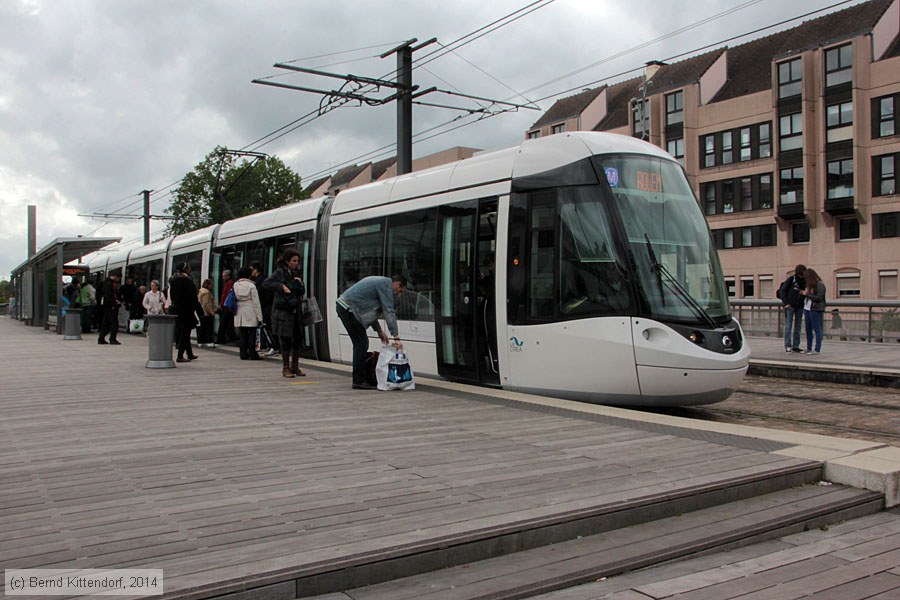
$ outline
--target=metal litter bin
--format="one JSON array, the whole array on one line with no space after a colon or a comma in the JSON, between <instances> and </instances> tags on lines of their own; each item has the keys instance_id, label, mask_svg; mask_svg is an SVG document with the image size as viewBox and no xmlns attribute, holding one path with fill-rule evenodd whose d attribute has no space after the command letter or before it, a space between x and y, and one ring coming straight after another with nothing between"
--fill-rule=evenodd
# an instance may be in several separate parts
<instances>
[{"instance_id":1,"label":"metal litter bin","mask_svg":"<svg viewBox=\"0 0 900 600\"><path fill-rule=\"evenodd\" d=\"M81 331L81 321L82 309L68 309L64 321L64 336L63 340L82 340Z\"/></svg>"},{"instance_id":2,"label":"metal litter bin","mask_svg":"<svg viewBox=\"0 0 900 600\"><path fill-rule=\"evenodd\" d=\"M147 315L149 357L145 368L176 368L175 363L172 358L172 351L175 334L175 323L178 316L172 315Z\"/></svg>"}]
</instances>

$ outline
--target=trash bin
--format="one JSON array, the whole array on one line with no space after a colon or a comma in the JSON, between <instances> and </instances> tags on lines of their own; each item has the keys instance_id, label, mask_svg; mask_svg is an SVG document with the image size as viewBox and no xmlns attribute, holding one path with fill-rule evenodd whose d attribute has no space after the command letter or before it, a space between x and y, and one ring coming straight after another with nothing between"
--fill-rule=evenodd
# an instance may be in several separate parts
<instances>
[{"instance_id":1,"label":"trash bin","mask_svg":"<svg viewBox=\"0 0 900 600\"><path fill-rule=\"evenodd\" d=\"M147 315L149 359L146 364L146 368L175 368L175 363L172 358L172 351L175 333L175 323L178 316L172 315Z\"/></svg>"},{"instance_id":2,"label":"trash bin","mask_svg":"<svg viewBox=\"0 0 900 600\"><path fill-rule=\"evenodd\" d=\"M81 331L81 319L82 309L68 309L64 318L64 336L63 340L82 340Z\"/></svg>"}]
</instances>

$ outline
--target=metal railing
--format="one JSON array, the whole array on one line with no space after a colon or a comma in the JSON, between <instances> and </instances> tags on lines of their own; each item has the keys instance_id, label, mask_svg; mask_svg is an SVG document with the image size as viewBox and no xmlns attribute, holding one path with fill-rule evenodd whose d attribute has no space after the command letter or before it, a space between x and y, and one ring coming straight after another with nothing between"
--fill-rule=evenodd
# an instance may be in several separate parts
<instances>
[{"instance_id":1,"label":"metal railing","mask_svg":"<svg viewBox=\"0 0 900 600\"><path fill-rule=\"evenodd\" d=\"M823 323L823 333L825 338L831 340L856 341L878 343L900 343L900 302L894 301L834 300L828 300ZM746 336L781 337L784 331L785 313L782 303L776 300L731 299L730 303L734 316L740 323Z\"/></svg>"}]
</instances>

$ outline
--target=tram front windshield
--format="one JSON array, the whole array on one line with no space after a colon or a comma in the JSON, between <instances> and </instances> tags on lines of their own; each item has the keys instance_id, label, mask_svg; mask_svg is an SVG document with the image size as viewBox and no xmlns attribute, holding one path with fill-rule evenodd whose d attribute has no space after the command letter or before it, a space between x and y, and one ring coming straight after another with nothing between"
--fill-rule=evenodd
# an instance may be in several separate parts
<instances>
[{"instance_id":1,"label":"tram front windshield","mask_svg":"<svg viewBox=\"0 0 900 600\"><path fill-rule=\"evenodd\" d=\"M681 322L701 322L713 327L731 315L720 264L708 228L682 170L674 163L661 159L641 156L603 157L601 163L626 231L628 244L637 266L637 275L653 316Z\"/></svg>"}]
</instances>

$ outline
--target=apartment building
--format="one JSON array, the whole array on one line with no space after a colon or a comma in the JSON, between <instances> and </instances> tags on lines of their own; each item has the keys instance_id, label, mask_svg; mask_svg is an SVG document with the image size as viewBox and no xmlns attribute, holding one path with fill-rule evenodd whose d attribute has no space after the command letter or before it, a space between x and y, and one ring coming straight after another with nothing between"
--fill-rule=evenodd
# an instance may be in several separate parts
<instances>
[{"instance_id":1,"label":"apartment building","mask_svg":"<svg viewBox=\"0 0 900 600\"><path fill-rule=\"evenodd\" d=\"M804 22L798 26L735 46L726 46L669 64L649 62L642 76L584 91L556 102L525 134L531 138L578 130L609 131L644 138L667 150L682 163L712 230L732 297L773 299L778 285L798 262L816 269L827 285L829 298L898 299L898 272L900 265L900 198L897 194L897 175L900 159L900 0L872 0Z\"/></svg>"}]
</instances>

